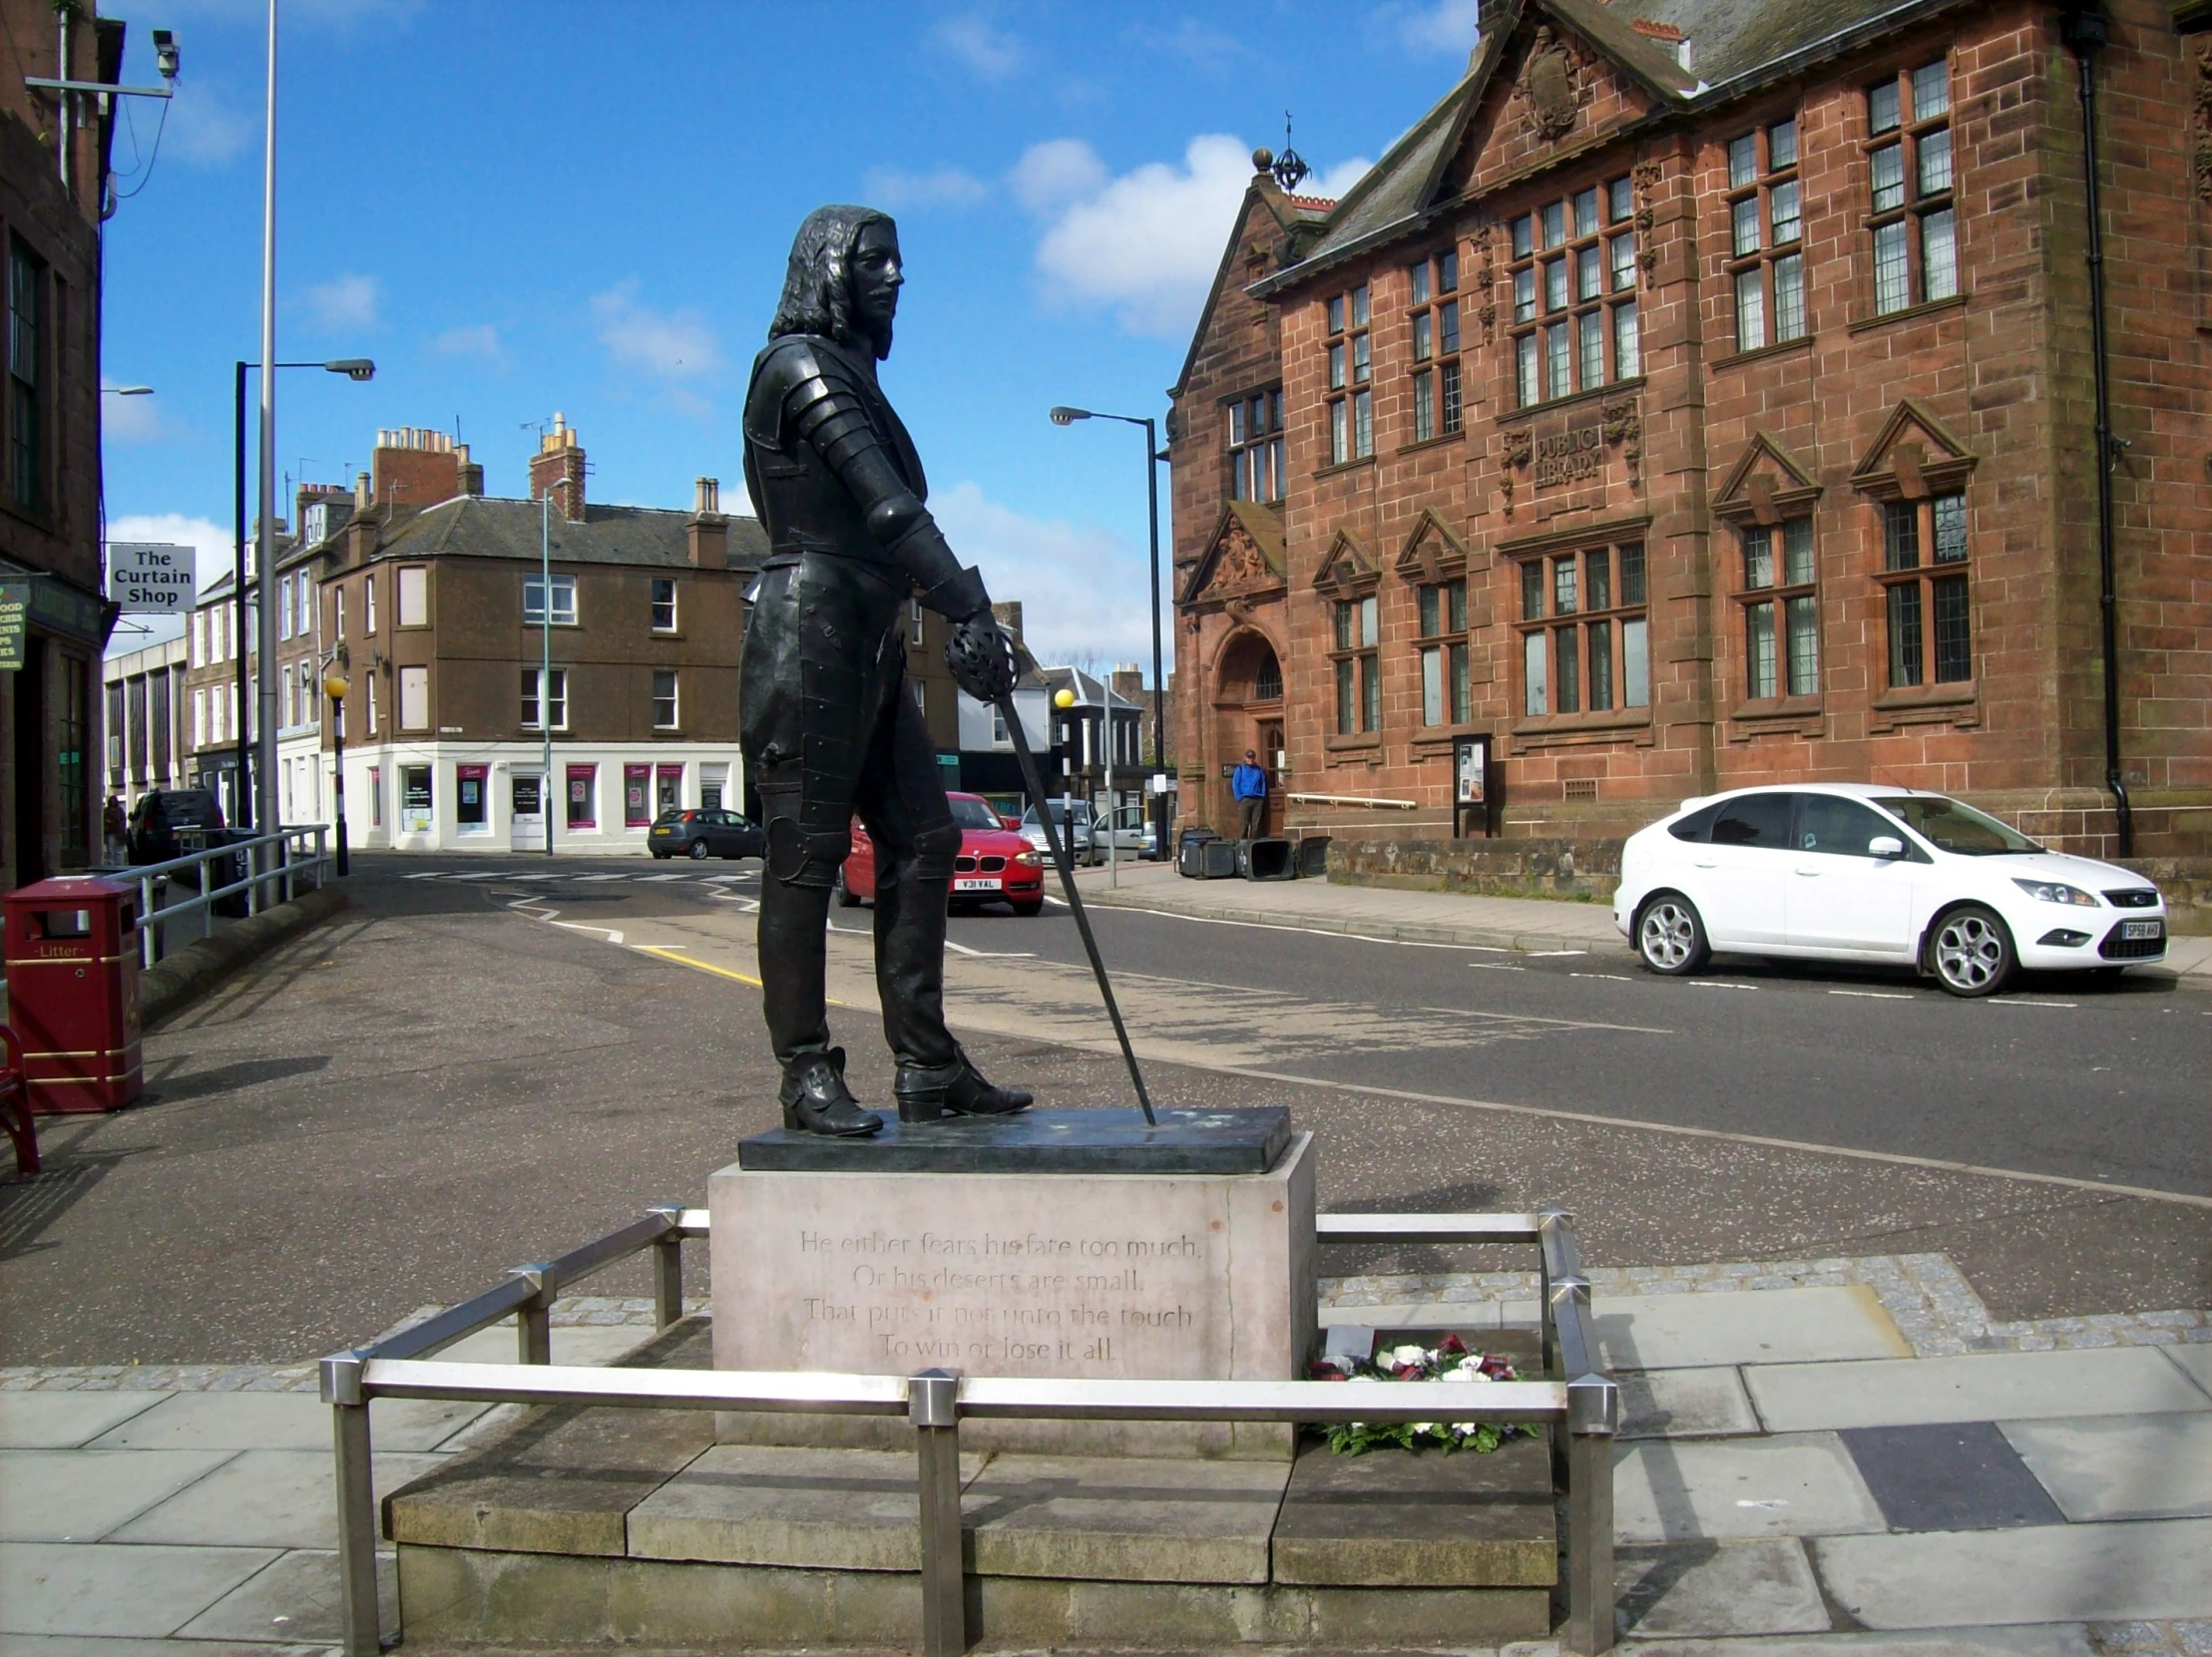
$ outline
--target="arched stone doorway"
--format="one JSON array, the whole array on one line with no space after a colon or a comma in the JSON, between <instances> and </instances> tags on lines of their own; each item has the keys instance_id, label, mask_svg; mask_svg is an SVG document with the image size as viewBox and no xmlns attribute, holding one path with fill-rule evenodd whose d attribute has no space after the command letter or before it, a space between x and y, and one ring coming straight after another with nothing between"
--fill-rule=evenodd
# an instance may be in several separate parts
<instances>
[{"instance_id":1,"label":"arched stone doorway","mask_svg":"<svg viewBox=\"0 0 2212 1657\"><path fill-rule=\"evenodd\" d=\"M1212 749L1217 759L1208 778L1208 824L1224 836L1235 836L1240 818L1228 774L1248 748L1254 750L1270 776L1266 834L1280 833L1284 815L1282 760L1284 744L1284 685L1279 651L1265 635L1247 626L1224 641L1213 672Z\"/></svg>"}]
</instances>

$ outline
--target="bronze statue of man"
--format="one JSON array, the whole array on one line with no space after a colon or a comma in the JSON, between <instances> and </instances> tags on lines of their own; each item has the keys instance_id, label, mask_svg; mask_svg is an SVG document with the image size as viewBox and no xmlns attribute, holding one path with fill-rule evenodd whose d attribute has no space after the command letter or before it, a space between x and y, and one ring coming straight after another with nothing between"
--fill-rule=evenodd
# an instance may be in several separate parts
<instances>
[{"instance_id":1,"label":"bronze statue of man","mask_svg":"<svg viewBox=\"0 0 2212 1657\"><path fill-rule=\"evenodd\" d=\"M991 701L1012 687L1014 662L977 569L961 568L926 506L927 482L910 436L878 385L876 362L889 354L903 273L894 221L872 209L834 205L810 213L795 237L768 345L754 361L743 417L745 481L771 547L754 588L741 658L741 748L760 797L767 845L757 939L766 1021L783 1075L779 1095L786 1127L847 1138L878 1132L883 1119L860 1106L844 1083L844 1049L831 1045L824 992L827 909L857 813L875 843L875 963L886 1037L897 1058L895 1093L902 1122L1020 1111L1032 1095L986 1081L945 1028L942 1000L947 901L961 834L951 815L932 744L905 677L904 614L911 598L958 624L947 653L965 690Z\"/></svg>"}]
</instances>

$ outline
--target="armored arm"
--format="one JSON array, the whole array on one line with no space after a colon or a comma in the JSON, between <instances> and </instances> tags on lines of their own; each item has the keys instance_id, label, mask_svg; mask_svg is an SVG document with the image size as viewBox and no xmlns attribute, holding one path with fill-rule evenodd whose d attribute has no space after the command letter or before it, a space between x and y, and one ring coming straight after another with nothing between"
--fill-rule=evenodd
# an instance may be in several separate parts
<instances>
[{"instance_id":1,"label":"armored arm","mask_svg":"<svg viewBox=\"0 0 2212 1657\"><path fill-rule=\"evenodd\" d=\"M880 547L914 582L924 606L958 621L988 611L990 600L977 570L961 567L924 503L908 485L879 438L856 391L811 353L783 400L784 428L816 451L830 465L861 507L867 528Z\"/></svg>"}]
</instances>

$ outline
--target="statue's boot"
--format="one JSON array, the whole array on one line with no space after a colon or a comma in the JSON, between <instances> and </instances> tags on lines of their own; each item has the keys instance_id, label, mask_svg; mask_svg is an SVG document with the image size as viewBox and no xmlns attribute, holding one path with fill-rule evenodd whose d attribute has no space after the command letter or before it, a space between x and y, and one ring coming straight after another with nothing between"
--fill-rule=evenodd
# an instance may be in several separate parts
<instances>
[{"instance_id":1,"label":"statue's boot","mask_svg":"<svg viewBox=\"0 0 2212 1657\"><path fill-rule=\"evenodd\" d=\"M938 1120L948 1115L985 1116L1011 1115L1027 1108L1034 1100L1029 1090L994 1085L977 1070L963 1050L956 1047L954 1062L939 1067L900 1063L894 1086L901 1122L924 1123Z\"/></svg>"},{"instance_id":2,"label":"statue's boot","mask_svg":"<svg viewBox=\"0 0 2212 1657\"><path fill-rule=\"evenodd\" d=\"M862 1108L844 1083L845 1050L840 1047L797 1052L786 1065L779 1093L785 1128L834 1137L866 1137L881 1131L884 1118Z\"/></svg>"}]
</instances>

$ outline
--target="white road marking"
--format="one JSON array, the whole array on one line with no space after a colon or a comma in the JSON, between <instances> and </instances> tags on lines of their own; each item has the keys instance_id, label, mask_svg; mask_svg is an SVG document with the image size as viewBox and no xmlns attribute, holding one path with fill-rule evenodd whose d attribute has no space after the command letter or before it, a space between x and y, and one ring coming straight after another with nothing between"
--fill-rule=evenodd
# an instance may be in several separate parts
<instances>
[{"instance_id":1,"label":"white road marking","mask_svg":"<svg viewBox=\"0 0 2212 1657\"><path fill-rule=\"evenodd\" d=\"M1833 996L1853 997L1867 999L1888 999L1911 1000L1917 999L1907 993L1897 992L1879 992L1837 989L1833 989L1827 992Z\"/></svg>"},{"instance_id":2,"label":"white road marking","mask_svg":"<svg viewBox=\"0 0 2212 1657\"><path fill-rule=\"evenodd\" d=\"M1522 952L1532 959L1569 957L1577 957L1589 954L1586 950L1573 949L1567 950L1528 951Z\"/></svg>"},{"instance_id":3,"label":"white road marking","mask_svg":"<svg viewBox=\"0 0 2212 1657\"><path fill-rule=\"evenodd\" d=\"M1756 991L1759 986L1722 981L1693 980L1686 981L1691 987L1727 990Z\"/></svg>"},{"instance_id":4,"label":"white road marking","mask_svg":"<svg viewBox=\"0 0 2212 1657\"><path fill-rule=\"evenodd\" d=\"M983 959L1036 959L1036 952L989 952L977 950L948 939L945 947L964 956Z\"/></svg>"},{"instance_id":5,"label":"white road marking","mask_svg":"<svg viewBox=\"0 0 2212 1657\"><path fill-rule=\"evenodd\" d=\"M620 945L624 943L623 931L580 923L570 923L557 920L552 920L551 924L567 929L598 933L614 944Z\"/></svg>"},{"instance_id":6,"label":"white road marking","mask_svg":"<svg viewBox=\"0 0 2212 1657\"><path fill-rule=\"evenodd\" d=\"M1293 933L1328 939L1384 945L1390 947L1514 955L1530 958L1584 955L1589 951L1525 951L1503 946L1487 946L1392 938L1329 929L1206 916L1198 916L1110 903L1094 906L1099 909L1147 915L1196 924ZM1064 900L1048 895L1047 901L1066 909Z\"/></svg>"},{"instance_id":7,"label":"white road marking","mask_svg":"<svg viewBox=\"0 0 2212 1657\"><path fill-rule=\"evenodd\" d=\"M598 883L626 881L632 877L626 873L604 873L566 877L580 883Z\"/></svg>"},{"instance_id":8,"label":"white road marking","mask_svg":"<svg viewBox=\"0 0 2212 1657\"><path fill-rule=\"evenodd\" d=\"M1988 999L1988 1005L1994 1006L2036 1008L2077 1009L2080 1004L2068 1002L2046 1001L2032 1001L1992 997Z\"/></svg>"},{"instance_id":9,"label":"white road marking","mask_svg":"<svg viewBox=\"0 0 2212 1657\"><path fill-rule=\"evenodd\" d=\"M695 877L688 873L645 875L633 877L639 883L691 882Z\"/></svg>"},{"instance_id":10,"label":"white road marking","mask_svg":"<svg viewBox=\"0 0 2212 1657\"><path fill-rule=\"evenodd\" d=\"M1528 970L1524 967L1507 964L1468 963L1473 970L1491 970L1524 972Z\"/></svg>"},{"instance_id":11,"label":"white road marking","mask_svg":"<svg viewBox=\"0 0 2212 1657\"><path fill-rule=\"evenodd\" d=\"M1637 982L1632 976L1569 971L1567 977L1612 982Z\"/></svg>"}]
</instances>

